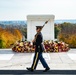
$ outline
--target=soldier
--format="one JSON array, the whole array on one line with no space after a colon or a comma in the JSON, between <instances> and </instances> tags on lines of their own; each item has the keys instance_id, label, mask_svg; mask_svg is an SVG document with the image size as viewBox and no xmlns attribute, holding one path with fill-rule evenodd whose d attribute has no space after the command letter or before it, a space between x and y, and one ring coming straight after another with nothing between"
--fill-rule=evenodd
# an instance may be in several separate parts
<instances>
[{"instance_id":1,"label":"soldier","mask_svg":"<svg viewBox=\"0 0 76 75\"><path fill-rule=\"evenodd\" d=\"M43 43L42 45L43 39L43 37L41 32L42 26L36 26L36 30L37 34L34 36L36 37L36 35L37 35L36 41L35 39L32 41L35 46L36 46L35 50L35 54L33 60L33 62L31 68L27 68L27 70L32 71L34 71L36 69L39 59L45 69L43 72L45 72L49 70L50 70L50 69L42 55L42 54L44 50Z\"/></svg>"}]
</instances>

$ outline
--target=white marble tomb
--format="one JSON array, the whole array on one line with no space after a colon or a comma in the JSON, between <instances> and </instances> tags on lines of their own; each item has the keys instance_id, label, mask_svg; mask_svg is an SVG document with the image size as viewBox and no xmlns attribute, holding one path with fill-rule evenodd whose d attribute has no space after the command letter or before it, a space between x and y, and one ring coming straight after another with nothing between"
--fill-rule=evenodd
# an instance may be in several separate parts
<instances>
[{"instance_id":1,"label":"white marble tomb","mask_svg":"<svg viewBox=\"0 0 76 75\"><path fill-rule=\"evenodd\" d=\"M41 31L43 35L43 39L46 40L54 40L54 20L55 16L53 15L28 15L27 18L27 39L28 41L32 41L32 38L33 40L35 33L36 35L36 26L43 26L43 24L46 23L44 22L48 20L50 21L48 22L42 30L43 31ZM49 19L50 19L51 20L49 20Z\"/></svg>"}]
</instances>

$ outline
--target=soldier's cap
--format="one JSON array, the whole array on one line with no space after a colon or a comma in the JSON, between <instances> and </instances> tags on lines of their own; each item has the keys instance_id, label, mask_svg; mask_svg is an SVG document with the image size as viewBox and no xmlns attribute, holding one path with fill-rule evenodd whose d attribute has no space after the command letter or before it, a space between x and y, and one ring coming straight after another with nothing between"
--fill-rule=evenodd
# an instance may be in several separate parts
<instances>
[{"instance_id":1,"label":"soldier's cap","mask_svg":"<svg viewBox=\"0 0 76 75\"><path fill-rule=\"evenodd\" d=\"M36 29L42 29L43 26L36 26Z\"/></svg>"}]
</instances>

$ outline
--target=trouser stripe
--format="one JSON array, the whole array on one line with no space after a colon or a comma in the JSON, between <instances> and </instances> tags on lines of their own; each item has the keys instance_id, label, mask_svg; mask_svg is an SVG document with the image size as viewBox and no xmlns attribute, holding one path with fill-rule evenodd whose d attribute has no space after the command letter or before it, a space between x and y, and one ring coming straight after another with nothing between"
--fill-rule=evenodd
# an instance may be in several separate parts
<instances>
[{"instance_id":1,"label":"trouser stripe","mask_svg":"<svg viewBox=\"0 0 76 75\"><path fill-rule=\"evenodd\" d=\"M34 63L33 68L33 70L35 66L38 58L38 53L37 51L36 57Z\"/></svg>"}]
</instances>

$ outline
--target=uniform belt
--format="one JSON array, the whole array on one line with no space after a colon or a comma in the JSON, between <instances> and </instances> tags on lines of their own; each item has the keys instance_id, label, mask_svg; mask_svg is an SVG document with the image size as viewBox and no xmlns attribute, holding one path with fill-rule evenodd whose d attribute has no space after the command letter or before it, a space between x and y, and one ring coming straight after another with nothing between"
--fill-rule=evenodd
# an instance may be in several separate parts
<instances>
[{"instance_id":1,"label":"uniform belt","mask_svg":"<svg viewBox=\"0 0 76 75\"><path fill-rule=\"evenodd\" d=\"M39 46L44 44L42 43L37 47L39 48L41 47Z\"/></svg>"}]
</instances>

